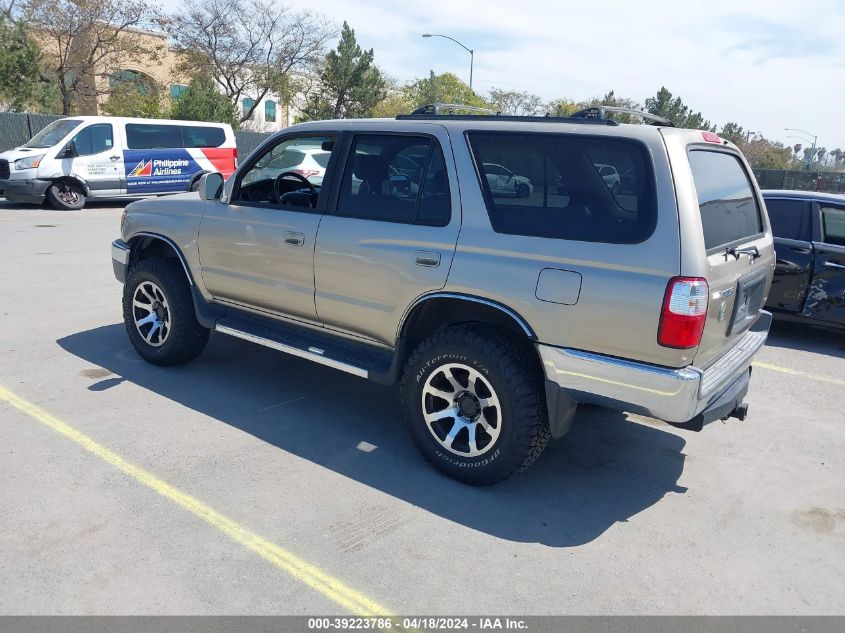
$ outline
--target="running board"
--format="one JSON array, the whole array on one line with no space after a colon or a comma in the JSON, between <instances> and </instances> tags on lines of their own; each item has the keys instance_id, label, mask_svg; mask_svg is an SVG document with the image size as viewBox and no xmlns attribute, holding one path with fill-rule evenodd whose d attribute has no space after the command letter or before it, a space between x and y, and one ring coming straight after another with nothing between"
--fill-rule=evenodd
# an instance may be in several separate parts
<instances>
[{"instance_id":1,"label":"running board","mask_svg":"<svg viewBox=\"0 0 845 633\"><path fill-rule=\"evenodd\" d=\"M372 374L380 375L386 372L390 365L393 355L391 351L347 340L338 336L304 327L252 319L227 317L217 321L214 327L215 331L251 342L323 365L366 379L376 378Z\"/></svg>"}]
</instances>

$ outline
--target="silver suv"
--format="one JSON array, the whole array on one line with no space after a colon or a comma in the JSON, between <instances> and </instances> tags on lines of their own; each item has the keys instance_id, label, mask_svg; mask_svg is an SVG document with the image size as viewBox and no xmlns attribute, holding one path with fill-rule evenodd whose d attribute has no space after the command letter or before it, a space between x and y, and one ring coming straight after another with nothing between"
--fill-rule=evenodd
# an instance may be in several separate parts
<instances>
[{"instance_id":1,"label":"silver suv","mask_svg":"<svg viewBox=\"0 0 845 633\"><path fill-rule=\"evenodd\" d=\"M647 415L695 430L716 419L745 417L752 358L765 341L771 318L764 310L774 268L773 240L763 201L747 163L734 145L707 131L677 129L663 119L648 125L616 124L603 109L568 118L412 114L389 120L336 120L295 125L267 139L225 183L219 174L205 174L196 193L129 204L111 251L115 274L124 283L123 310L128 336L141 357L157 365L183 364L201 353L212 329L381 383L398 384L410 434L424 457L443 473L470 484L493 484L531 465L551 439L567 433L580 402ZM271 168L304 151L330 154L318 183L299 172ZM497 187L488 165L517 175L531 187ZM626 178L609 181L607 166Z\"/></svg>"}]
</instances>

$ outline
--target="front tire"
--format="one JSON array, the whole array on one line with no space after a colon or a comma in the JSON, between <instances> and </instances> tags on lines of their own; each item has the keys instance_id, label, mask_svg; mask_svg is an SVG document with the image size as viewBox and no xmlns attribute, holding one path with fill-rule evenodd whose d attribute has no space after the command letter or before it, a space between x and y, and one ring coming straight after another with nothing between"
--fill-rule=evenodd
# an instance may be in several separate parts
<instances>
[{"instance_id":1,"label":"front tire","mask_svg":"<svg viewBox=\"0 0 845 633\"><path fill-rule=\"evenodd\" d=\"M86 202L86 197L82 186L75 182L68 180L51 183L47 190L47 199L54 208L61 210L78 210L83 208Z\"/></svg>"},{"instance_id":2,"label":"front tire","mask_svg":"<svg viewBox=\"0 0 845 633\"><path fill-rule=\"evenodd\" d=\"M502 330L489 326L462 325L448 328L431 336L418 347L408 361L401 384L402 403L406 420L414 442L426 460L446 475L471 485L490 485L506 479L530 466L542 452L550 438L541 371L529 349Z\"/></svg>"},{"instance_id":3,"label":"front tire","mask_svg":"<svg viewBox=\"0 0 845 633\"><path fill-rule=\"evenodd\" d=\"M198 323L188 281L181 265L175 259L149 258L141 261L131 268L123 292L123 312L125 325L129 338L139 355L147 361L156 365L169 366L186 363L200 354L208 342L209 330Z\"/></svg>"}]
</instances>

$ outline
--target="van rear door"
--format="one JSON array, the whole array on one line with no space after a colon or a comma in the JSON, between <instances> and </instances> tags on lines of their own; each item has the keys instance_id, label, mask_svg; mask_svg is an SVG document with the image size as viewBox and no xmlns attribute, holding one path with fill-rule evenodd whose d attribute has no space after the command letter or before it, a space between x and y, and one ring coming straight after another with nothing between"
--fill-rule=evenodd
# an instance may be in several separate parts
<instances>
[{"instance_id":1,"label":"van rear door","mask_svg":"<svg viewBox=\"0 0 845 633\"><path fill-rule=\"evenodd\" d=\"M761 198L746 165L739 154L726 147L700 144L690 146L687 151L702 225L707 264L705 268L710 294L706 320L701 342L694 358L694 365L705 368L734 346L739 338L753 325L765 303L771 283L774 254L772 239Z\"/></svg>"}]
</instances>

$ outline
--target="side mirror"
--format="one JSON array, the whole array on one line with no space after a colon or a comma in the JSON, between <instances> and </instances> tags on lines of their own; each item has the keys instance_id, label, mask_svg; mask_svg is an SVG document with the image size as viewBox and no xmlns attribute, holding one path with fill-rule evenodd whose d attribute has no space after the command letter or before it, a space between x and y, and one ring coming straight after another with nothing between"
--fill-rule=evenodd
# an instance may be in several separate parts
<instances>
[{"instance_id":1,"label":"side mirror","mask_svg":"<svg viewBox=\"0 0 845 633\"><path fill-rule=\"evenodd\" d=\"M198 191L201 199L208 201L219 199L222 193L224 180L221 174L217 173L207 173L202 175L199 181Z\"/></svg>"},{"instance_id":2,"label":"side mirror","mask_svg":"<svg viewBox=\"0 0 845 633\"><path fill-rule=\"evenodd\" d=\"M58 157L61 158L72 158L77 156L77 150L76 152L75 142L72 140L67 144L61 152Z\"/></svg>"}]
</instances>

